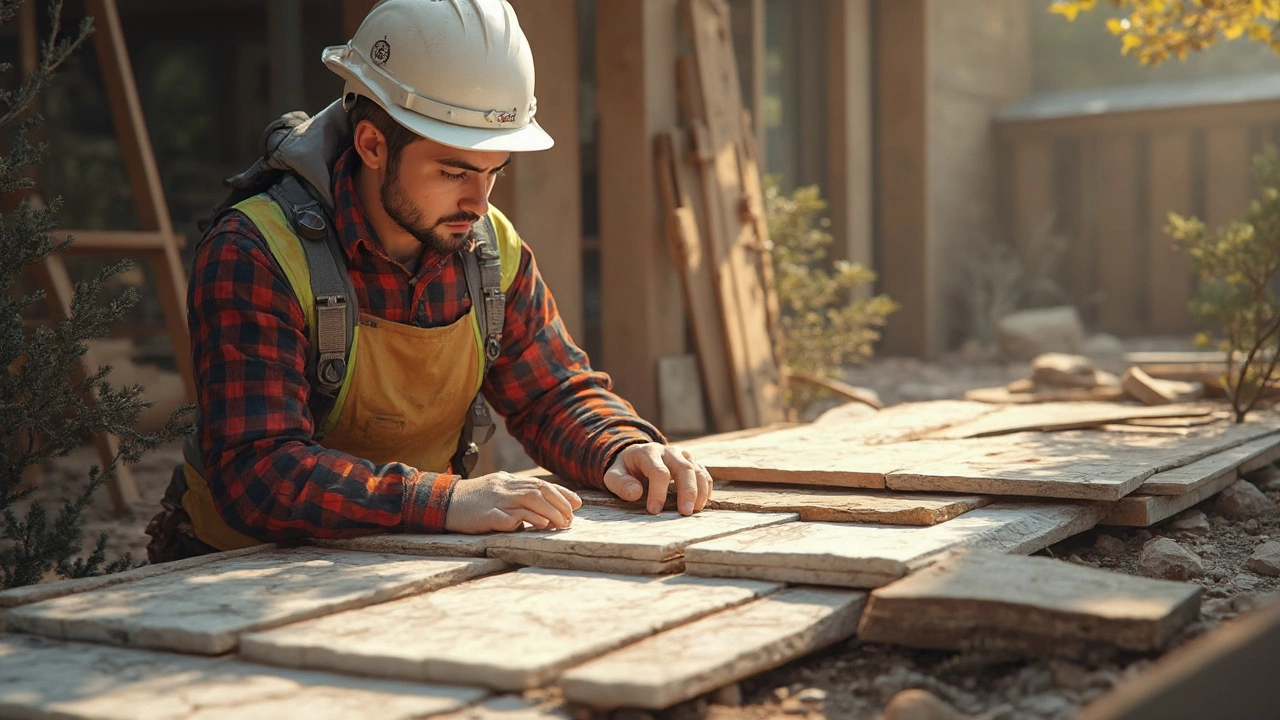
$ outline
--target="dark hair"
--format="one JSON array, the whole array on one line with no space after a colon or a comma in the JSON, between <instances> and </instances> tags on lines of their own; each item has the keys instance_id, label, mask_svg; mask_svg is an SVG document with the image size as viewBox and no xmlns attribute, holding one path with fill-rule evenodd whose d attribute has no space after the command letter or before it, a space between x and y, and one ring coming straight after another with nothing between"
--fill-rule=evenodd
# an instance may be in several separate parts
<instances>
[{"instance_id":1,"label":"dark hair","mask_svg":"<svg viewBox=\"0 0 1280 720\"><path fill-rule=\"evenodd\" d=\"M348 117L353 134L360 121L367 120L384 135L388 148L388 173L394 175L400 163L402 150L411 143L422 138L394 120L384 109L371 99L359 94L348 110Z\"/></svg>"}]
</instances>

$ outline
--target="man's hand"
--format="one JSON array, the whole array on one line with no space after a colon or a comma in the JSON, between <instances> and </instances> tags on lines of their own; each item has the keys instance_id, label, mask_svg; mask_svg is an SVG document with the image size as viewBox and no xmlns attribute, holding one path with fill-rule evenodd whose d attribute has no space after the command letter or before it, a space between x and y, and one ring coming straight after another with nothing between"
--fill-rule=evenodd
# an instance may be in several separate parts
<instances>
[{"instance_id":1,"label":"man's hand","mask_svg":"<svg viewBox=\"0 0 1280 720\"><path fill-rule=\"evenodd\" d=\"M606 488L622 499L634 502L644 498L647 485L647 511L652 514L660 513L665 503L669 485L675 483L678 512L686 516L703 509L710 496L712 480L708 472L688 451L658 443L643 443L626 447L617 456L605 474L604 481Z\"/></svg>"},{"instance_id":2,"label":"man's hand","mask_svg":"<svg viewBox=\"0 0 1280 720\"><path fill-rule=\"evenodd\" d=\"M450 532L470 534L478 534L499 531L506 532L517 530L526 522L538 529L561 529L569 527L573 518L573 511L581 507L582 502L578 495L564 487L531 477L516 477L504 471L460 481L455 484L445 520L445 529Z\"/></svg>"}]
</instances>

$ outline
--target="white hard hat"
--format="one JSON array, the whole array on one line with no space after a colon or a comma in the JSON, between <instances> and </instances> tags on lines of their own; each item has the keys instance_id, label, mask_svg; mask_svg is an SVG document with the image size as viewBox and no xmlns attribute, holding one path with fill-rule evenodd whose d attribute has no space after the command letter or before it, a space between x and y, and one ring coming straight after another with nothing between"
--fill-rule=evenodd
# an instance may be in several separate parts
<instances>
[{"instance_id":1,"label":"white hard hat","mask_svg":"<svg viewBox=\"0 0 1280 720\"><path fill-rule=\"evenodd\" d=\"M363 94L378 103L393 119L417 134L448 146L480 151L530 151L550 148L554 140L534 121L535 110L533 54L507 0L384 0L372 9L348 44L325 48L322 57L326 65L345 80L344 99Z\"/></svg>"}]
</instances>

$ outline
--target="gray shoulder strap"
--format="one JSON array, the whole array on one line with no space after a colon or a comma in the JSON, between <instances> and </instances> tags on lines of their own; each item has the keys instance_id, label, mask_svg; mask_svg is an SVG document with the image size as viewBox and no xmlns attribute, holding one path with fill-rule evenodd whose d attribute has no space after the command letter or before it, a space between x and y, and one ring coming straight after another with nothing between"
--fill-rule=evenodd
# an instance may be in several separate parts
<instances>
[{"instance_id":1,"label":"gray shoulder strap","mask_svg":"<svg viewBox=\"0 0 1280 720\"><path fill-rule=\"evenodd\" d=\"M286 173L280 182L270 188L267 193L278 203L302 242L308 264L315 307L316 326L310 367L314 368L312 413L317 425L322 425L332 409L345 379L348 366L348 357L358 316L354 292L333 223L327 218L325 209L301 184L292 174ZM317 439L323 435L317 426Z\"/></svg>"},{"instance_id":2,"label":"gray shoulder strap","mask_svg":"<svg viewBox=\"0 0 1280 720\"><path fill-rule=\"evenodd\" d=\"M501 257L497 247L496 230L490 217L486 215L474 226L475 246L474 251L463 253L464 273L469 294L479 327L485 333L484 348L485 360L484 367L486 376L501 351L501 340L504 328L506 297L501 286ZM453 461L453 471L465 477L469 475L477 459L478 445L487 442L493 435L495 428L481 392L477 392L468 412Z\"/></svg>"}]
</instances>

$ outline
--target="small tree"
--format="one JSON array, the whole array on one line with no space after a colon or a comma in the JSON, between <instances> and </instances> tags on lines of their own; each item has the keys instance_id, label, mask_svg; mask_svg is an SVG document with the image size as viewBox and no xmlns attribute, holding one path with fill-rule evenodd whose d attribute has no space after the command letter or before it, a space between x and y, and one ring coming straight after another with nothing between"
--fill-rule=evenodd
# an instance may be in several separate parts
<instances>
[{"instance_id":1,"label":"small tree","mask_svg":"<svg viewBox=\"0 0 1280 720\"><path fill-rule=\"evenodd\" d=\"M1251 202L1244 219L1232 221L1225 227L1211 231L1196 217L1185 218L1170 212L1167 231L1189 254L1201 279L1200 287L1190 306L1193 315L1220 329L1220 338L1205 332L1197 339L1204 346L1216 341L1227 354L1227 365L1222 381L1239 423L1256 406L1274 376L1280 356L1280 299L1273 287L1273 282L1280 269L1280 157L1272 147L1253 159L1255 180L1261 191L1260 198Z\"/></svg>"},{"instance_id":2,"label":"small tree","mask_svg":"<svg viewBox=\"0 0 1280 720\"><path fill-rule=\"evenodd\" d=\"M842 365L859 364L870 358L888 316L899 306L885 294L871 297L865 288L875 282L876 274L862 265L842 260L833 263L827 258L833 238L827 228L827 220L818 218L826 206L816 186L798 188L791 196L783 195L774 182L768 182L765 192L766 211L778 297L782 312L783 360L792 371L824 379L836 378ZM814 399L819 391L816 387L790 383L788 403L795 408L802 408Z\"/></svg>"},{"instance_id":3,"label":"small tree","mask_svg":"<svg viewBox=\"0 0 1280 720\"><path fill-rule=\"evenodd\" d=\"M1127 14L1107 20L1108 29L1121 40L1121 51L1125 54L1133 53L1143 65L1158 65L1175 55L1182 61L1191 53L1203 50L1217 43L1220 37L1230 41L1246 35L1252 40L1265 43L1280 54L1280 39L1276 32L1280 19L1280 0L1108 0L1113 7ZM1049 11L1074 20L1080 12L1094 10L1099 0L1057 0L1050 6Z\"/></svg>"},{"instance_id":4,"label":"small tree","mask_svg":"<svg viewBox=\"0 0 1280 720\"><path fill-rule=\"evenodd\" d=\"M138 386L115 388L105 379L110 367L101 367L87 378L80 368L88 339L105 336L107 327L138 299L134 291L103 303L103 282L129 266L124 261L102 269L94 279L76 284L69 316L50 326L28 328L22 313L45 299L44 292L23 292L20 277L25 269L68 247L72 238L56 240L48 234L57 228L58 198L42 206L27 199L0 215L0 506L3 528L0 532L0 582L5 587L33 584L52 571L64 577L79 577L120 570L132 565L128 556L107 564L105 556L106 534L101 535L89 555L81 559L83 514L96 490L115 476L120 462L136 462L143 453L186 432L180 410L159 433L143 436L132 429L141 411L148 407ZM72 35L60 37L61 0L49 1L50 31L40 47L39 66L14 90L0 90L0 134L7 148L0 157L0 193L30 196L36 184L24 171L42 161L46 147L30 140L40 118L23 118L56 69L92 33L92 18L86 18ZM82 493L62 500L55 515L32 497L35 488L23 485L23 471L68 454L87 437L103 431L120 437L119 452L106 468L90 467ZM0 0L0 26L12 20L24 0ZM12 71L12 65L0 65L0 74Z\"/></svg>"}]
</instances>

